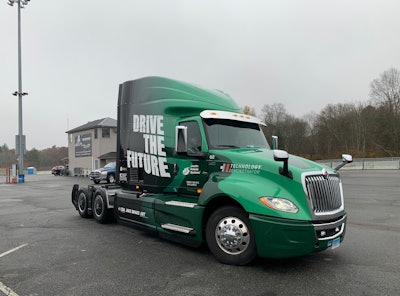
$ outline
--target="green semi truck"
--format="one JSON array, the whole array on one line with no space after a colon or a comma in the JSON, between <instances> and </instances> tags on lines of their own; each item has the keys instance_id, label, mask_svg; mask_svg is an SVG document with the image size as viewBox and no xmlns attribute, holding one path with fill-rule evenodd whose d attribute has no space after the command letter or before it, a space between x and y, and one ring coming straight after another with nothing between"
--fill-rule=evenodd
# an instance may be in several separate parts
<instances>
[{"instance_id":1,"label":"green semi truck","mask_svg":"<svg viewBox=\"0 0 400 296\"><path fill-rule=\"evenodd\" d=\"M345 234L346 214L344 204L342 184L336 169L332 169L277 149L275 138L270 148L263 132L264 122L258 118L244 114L230 96L220 91L207 89L191 84L161 77L147 77L125 82L119 86L118 106L117 163L116 183L112 185L91 185L86 187L75 184L72 191L72 203L83 218L93 216L99 224L115 219L119 223L153 232L161 237L193 246L199 246L205 242L213 254L222 263L236 265L248 265L256 256L275 258L293 257L340 246ZM343 165L352 161L351 155L343 155Z\"/></svg>"}]
</instances>

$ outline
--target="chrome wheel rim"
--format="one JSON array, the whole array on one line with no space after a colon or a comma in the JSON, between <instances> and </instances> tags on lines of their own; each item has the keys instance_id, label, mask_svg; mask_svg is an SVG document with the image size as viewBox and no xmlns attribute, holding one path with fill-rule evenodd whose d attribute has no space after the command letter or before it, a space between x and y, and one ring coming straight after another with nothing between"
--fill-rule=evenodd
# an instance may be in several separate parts
<instances>
[{"instance_id":1,"label":"chrome wheel rim","mask_svg":"<svg viewBox=\"0 0 400 296\"><path fill-rule=\"evenodd\" d=\"M101 198L96 198L94 206L95 212L95 213L97 216L101 216L101 215L103 211L103 202Z\"/></svg>"},{"instance_id":2,"label":"chrome wheel rim","mask_svg":"<svg viewBox=\"0 0 400 296\"><path fill-rule=\"evenodd\" d=\"M215 237L219 247L225 252L231 255L238 255L244 252L248 248L250 240L250 233L245 223L241 220L236 217L224 217L217 225L215 231Z\"/></svg>"}]
</instances>

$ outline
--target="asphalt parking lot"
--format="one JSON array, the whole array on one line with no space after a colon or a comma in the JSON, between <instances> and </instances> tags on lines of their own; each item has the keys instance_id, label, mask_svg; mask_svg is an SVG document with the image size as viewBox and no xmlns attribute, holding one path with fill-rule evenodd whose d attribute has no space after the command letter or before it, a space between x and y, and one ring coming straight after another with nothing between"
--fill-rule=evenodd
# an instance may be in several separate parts
<instances>
[{"instance_id":1,"label":"asphalt parking lot","mask_svg":"<svg viewBox=\"0 0 400 296\"><path fill-rule=\"evenodd\" d=\"M339 248L298 258L281 260L258 259L249 266L241 267L224 265L217 262L206 247L195 249L170 242L127 227L115 224L99 225L92 219L81 219L70 202L70 192L74 183L89 184L89 179L72 177L55 177L51 175L28 175L24 184L0 184L0 295L180 295L262 295L266 296L281 295L400 295L400 171L341 171L345 195L345 202L348 213L347 231L345 240Z\"/></svg>"}]
</instances>

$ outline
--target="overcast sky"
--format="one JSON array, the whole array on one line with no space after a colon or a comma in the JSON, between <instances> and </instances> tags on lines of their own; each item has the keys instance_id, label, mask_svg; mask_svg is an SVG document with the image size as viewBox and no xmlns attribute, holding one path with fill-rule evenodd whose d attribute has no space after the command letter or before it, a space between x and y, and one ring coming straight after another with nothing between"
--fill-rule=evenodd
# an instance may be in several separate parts
<instances>
[{"instance_id":1,"label":"overcast sky","mask_svg":"<svg viewBox=\"0 0 400 296\"><path fill-rule=\"evenodd\" d=\"M400 0L368 0L258 0L157 0L80 1L76 0L32 0L22 12L22 75L23 91L30 93L23 98L23 131L27 139L27 149L42 149L54 146L67 146L67 131L90 121L106 117L116 118L118 83L146 76L163 76L222 90L232 96L241 107L247 105L254 108L259 115L264 104L283 103L290 114L300 118L312 111L318 113L328 104L361 102L369 100L369 83L390 67L400 68ZM15 148L15 136L18 132L18 100L12 93L18 89L17 36L17 6L9 7L6 0L0 1L0 145L6 144L11 148Z\"/></svg>"}]
</instances>

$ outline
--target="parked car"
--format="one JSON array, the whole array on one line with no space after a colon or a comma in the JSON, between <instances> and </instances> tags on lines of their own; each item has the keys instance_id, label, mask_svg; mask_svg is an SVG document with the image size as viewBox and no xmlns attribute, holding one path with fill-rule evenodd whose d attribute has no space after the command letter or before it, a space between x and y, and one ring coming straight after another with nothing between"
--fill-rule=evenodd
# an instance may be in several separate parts
<instances>
[{"instance_id":1,"label":"parked car","mask_svg":"<svg viewBox=\"0 0 400 296\"><path fill-rule=\"evenodd\" d=\"M66 169L63 165L59 165L52 168L52 174L55 176L61 176L65 174L66 170Z\"/></svg>"},{"instance_id":2,"label":"parked car","mask_svg":"<svg viewBox=\"0 0 400 296\"><path fill-rule=\"evenodd\" d=\"M113 183L115 182L116 170L116 162L111 162L106 165L102 168L97 170L92 171L89 175L90 180L97 184L101 181L107 181L107 183Z\"/></svg>"}]
</instances>

